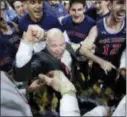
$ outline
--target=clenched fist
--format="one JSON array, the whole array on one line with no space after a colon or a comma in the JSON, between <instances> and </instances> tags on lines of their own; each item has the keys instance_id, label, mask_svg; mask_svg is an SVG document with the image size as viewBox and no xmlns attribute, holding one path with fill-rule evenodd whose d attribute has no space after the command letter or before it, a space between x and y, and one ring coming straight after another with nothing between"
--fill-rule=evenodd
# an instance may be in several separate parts
<instances>
[{"instance_id":1,"label":"clenched fist","mask_svg":"<svg viewBox=\"0 0 127 117\"><path fill-rule=\"evenodd\" d=\"M24 31L23 38L26 43L34 43L45 40L45 32L42 28L37 25L29 25L28 29L25 33Z\"/></svg>"}]
</instances>

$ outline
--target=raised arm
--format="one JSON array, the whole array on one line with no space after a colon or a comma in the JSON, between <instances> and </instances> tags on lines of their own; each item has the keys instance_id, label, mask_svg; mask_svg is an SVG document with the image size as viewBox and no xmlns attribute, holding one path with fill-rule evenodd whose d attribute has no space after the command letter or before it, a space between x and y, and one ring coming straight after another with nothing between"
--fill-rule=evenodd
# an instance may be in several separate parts
<instances>
[{"instance_id":1,"label":"raised arm","mask_svg":"<svg viewBox=\"0 0 127 117\"><path fill-rule=\"evenodd\" d=\"M22 39L18 50L16 56L16 67L20 68L27 64L31 59L33 54L34 45L41 40L43 40L44 36L44 30L39 27L40 26L34 25L30 25L28 28L27 32L24 33L23 40Z\"/></svg>"}]
</instances>

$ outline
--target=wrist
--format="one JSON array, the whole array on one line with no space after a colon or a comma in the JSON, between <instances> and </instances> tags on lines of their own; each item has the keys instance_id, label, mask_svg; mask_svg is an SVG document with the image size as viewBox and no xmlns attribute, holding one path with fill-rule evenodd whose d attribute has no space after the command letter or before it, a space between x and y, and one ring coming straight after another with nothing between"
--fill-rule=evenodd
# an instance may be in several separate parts
<instances>
[{"instance_id":1,"label":"wrist","mask_svg":"<svg viewBox=\"0 0 127 117\"><path fill-rule=\"evenodd\" d=\"M24 90L26 90L26 93L31 93L32 91L33 90L29 87L28 87Z\"/></svg>"},{"instance_id":2,"label":"wrist","mask_svg":"<svg viewBox=\"0 0 127 117\"><path fill-rule=\"evenodd\" d=\"M76 93L76 90L73 84L70 82L71 83L67 83L64 85L61 84L60 91L61 95L67 94L72 92L75 93Z\"/></svg>"},{"instance_id":3,"label":"wrist","mask_svg":"<svg viewBox=\"0 0 127 117\"><path fill-rule=\"evenodd\" d=\"M69 91L65 93L61 94L62 96L66 95L75 96L76 94L76 92L72 90Z\"/></svg>"},{"instance_id":4,"label":"wrist","mask_svg":"<svg viewBox=\"0 0 127 117\"><path fill-rule=\"evenodd\" d=\"M28 39L23 39L22 42L26 44L33 44L33 42L31 41L26 40Z\"/></svg>"}]
</instances>

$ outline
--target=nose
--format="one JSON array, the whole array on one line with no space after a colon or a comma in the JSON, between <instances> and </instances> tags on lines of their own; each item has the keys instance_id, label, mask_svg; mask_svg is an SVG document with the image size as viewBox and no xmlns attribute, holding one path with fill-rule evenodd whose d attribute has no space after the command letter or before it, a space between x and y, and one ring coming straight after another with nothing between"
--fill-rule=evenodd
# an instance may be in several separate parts
<instances>
[{"instance_id":1,"label":"nose","mask_svg":"<svg viewBox=\"0 0 127 117\"><path fill-rule=\"evenodd\" d=\"M57 46L57 52L60 53L63 51L63 47L59 46L58 48Z\"/></svg>"},{"instance_id":2,"label":"nose","mask_svg":"<svg viewBox=\"0 0 127 117\"><path fill-rule=\"evenodd\" d=\"M78 16L79 15L79 11L77 9L75 12L75 16Z\"/></svg>"}]
</instances>

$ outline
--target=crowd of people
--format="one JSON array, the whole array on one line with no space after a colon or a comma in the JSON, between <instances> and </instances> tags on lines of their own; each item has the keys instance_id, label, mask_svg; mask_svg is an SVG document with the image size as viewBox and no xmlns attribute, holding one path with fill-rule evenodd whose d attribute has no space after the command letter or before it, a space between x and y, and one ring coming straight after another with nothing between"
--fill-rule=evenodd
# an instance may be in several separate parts
<instances>
[{"instance_id":1,"label":"crowd of people","mask_svg":"<svg viewBox=\"0 0 127 117\"><path fill-rule=\"evenodd\" d=\"M126 0L95 0L91 1L83 0L39 0L1 0L0 15L0 66L1 88L1 116L36 116L47 117L70 116L126 116L125 110L126 100L125 102L126 94L126 67L125 63L126 49Z\"/></svg>"}]
</instances>

